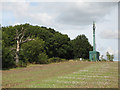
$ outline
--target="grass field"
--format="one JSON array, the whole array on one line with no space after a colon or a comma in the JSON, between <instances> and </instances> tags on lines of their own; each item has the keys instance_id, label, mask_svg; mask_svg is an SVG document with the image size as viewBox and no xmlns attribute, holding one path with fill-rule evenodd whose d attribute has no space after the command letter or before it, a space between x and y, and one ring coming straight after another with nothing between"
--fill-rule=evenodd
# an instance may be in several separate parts
<instances>
[{"instance_id":1,"label":"grass field","mask_svg":"<svg viewBox=\"0 0 120 90\"><path fill-rule=\"evenodd\" d=\"M118 88L118 63L116 62L90 62L72 61L68 61L70 62L65 62L57 63L42 65L32 65L26 68L22 68L18 69L8 70L2 71L2 87L5 88Z\"/></svg>"}]
</instances>

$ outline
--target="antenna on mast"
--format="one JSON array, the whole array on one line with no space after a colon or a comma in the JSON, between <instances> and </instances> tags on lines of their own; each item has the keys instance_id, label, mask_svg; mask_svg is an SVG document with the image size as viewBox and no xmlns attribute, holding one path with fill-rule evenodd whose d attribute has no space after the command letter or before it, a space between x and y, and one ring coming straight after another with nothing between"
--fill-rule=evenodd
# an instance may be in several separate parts
<instances>
[{"instance_id":1,"label":"antenna on mast","mask_svg":"<svg viewBox=\"0 0 120 90\"><path fill-rule=\"evenodd\" d=\"M95 28L95 21L93 21L93 28L95 31L96 26Z\"/></svg>"}]
</instances>

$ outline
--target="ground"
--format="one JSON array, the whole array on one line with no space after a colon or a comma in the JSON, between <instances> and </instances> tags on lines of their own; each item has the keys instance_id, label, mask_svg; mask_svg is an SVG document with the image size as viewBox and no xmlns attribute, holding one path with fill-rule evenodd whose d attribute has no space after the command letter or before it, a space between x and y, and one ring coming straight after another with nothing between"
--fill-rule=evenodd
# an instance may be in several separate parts
<instances>
[{"instance_id":1,"label":"ground","mask_svg":"<svg viewBox=\"0 0 120 90\"><path fill-rule=\"evenodd\" d=\"M70 60L72 61L56 63L43 65L31 65L26 68L14 69L10 70L6 70L2 71L2 87L5 88L118 88L118 62L90 62L74 61Z\"/></svg>"}]
</instances>

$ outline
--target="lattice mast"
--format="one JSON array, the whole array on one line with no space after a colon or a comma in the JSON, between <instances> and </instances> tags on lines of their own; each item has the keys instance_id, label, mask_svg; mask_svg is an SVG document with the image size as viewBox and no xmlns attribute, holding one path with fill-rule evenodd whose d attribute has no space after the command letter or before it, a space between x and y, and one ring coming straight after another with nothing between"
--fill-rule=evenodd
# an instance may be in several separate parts
<instances>
[{"instance_id":1,"label":"lattice mast","mask_svg":"<svg viewBox=\"0 0 120 90\"><path fill-rule=\"evenodd\" d=\"M95 38L95 30L96 26L95 28L95 22L93 20L93 51L96 51Z\"/></svg>"}]
</instances>

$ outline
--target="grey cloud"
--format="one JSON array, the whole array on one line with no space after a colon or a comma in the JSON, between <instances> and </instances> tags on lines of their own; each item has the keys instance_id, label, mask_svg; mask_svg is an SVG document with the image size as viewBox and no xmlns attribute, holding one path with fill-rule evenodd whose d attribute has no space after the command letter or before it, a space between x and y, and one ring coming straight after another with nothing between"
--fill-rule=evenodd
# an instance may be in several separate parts
<instances>
[{"instance_id":1,"label":"grey cloud","mask_svg":"<svg viewBox=\"0 0 120 90\"><path fill-rule=\"evenodd\" d=\"M52 16L52 20L53 24L57 25L58 24L57 28L58 26L62 27L60 26L66 26L63 28L68 29L70 27L72 29L78 28L79 29L83 27L85 26L83 25L90 25L93 21L93 20L97 22L100 21L106 21L103 19L105 15L109 14L110 11L111 13L112 7L113 7L118 3L110 2L112 3L108 2L105 3L101 2L88 2L84 3L78 2L59 2L53 3L45 2L43 3L39 3L39 5L35 6L32 8L31 9L32 12L36 13L36 9L38 14L38 12L45 13L46 13L50 16Z\"/></svg>"},{"instance_id":2,"label":"grey cloud","mask_svg":"<svg viewBox=\"0 0 120 90\"><path fill-rule=\"evenodd\" d=\"M100 33L100 37L104 39L118 39L118 33L116 29L115 31L109 30L105 30L107 31L103 31Z\"/></svg>"},{"instance_id":3,"label":"grey cloud","mask_svg":"<svg viewBox=\"0 0 120 90\"><path fill-rule=\"evenodd\" d=\"M90 3L80 3L80 6L79 3L75 3L67 4L63 6L64 8L61 13L58 13L60 14L56 17L56 21L62 24L66 24L67 26L67 24L72 25L89 25L93 20L97 21L102 20L103 17L111 11L113 6L117 4L118 3L111 3L109 2L105 3L101 3L94 2Z\"/></svg>"},{"instance_id":4,"label":"grey cloud","mask_svg":"<svg viewBox=\"0 0 120 90\"><path fill-rule=\"evenodd\" d=\"M48 25L54 25L58 24L60 27L63 26L68 25L69 28L69 25L72 29L72 27L75 28L82 26L91 24L93 20L97 21L102 20L103 17L111 11L112 7L117 3L109 3L111 2L102 3L92 2L88 3L74 2L76 3L70 2L38 2L36 6L28 3L19 3L15 2L17 3L13 3L10 5L9 3L3 7L4 11L8 10L9 11L13 12L14 16L16 16L16 20L21 22L22 21L26 21L24 20L31 22L41 24L45 24L46 26L49 22L52 23Z\"/></svg>"}]
</instances>

